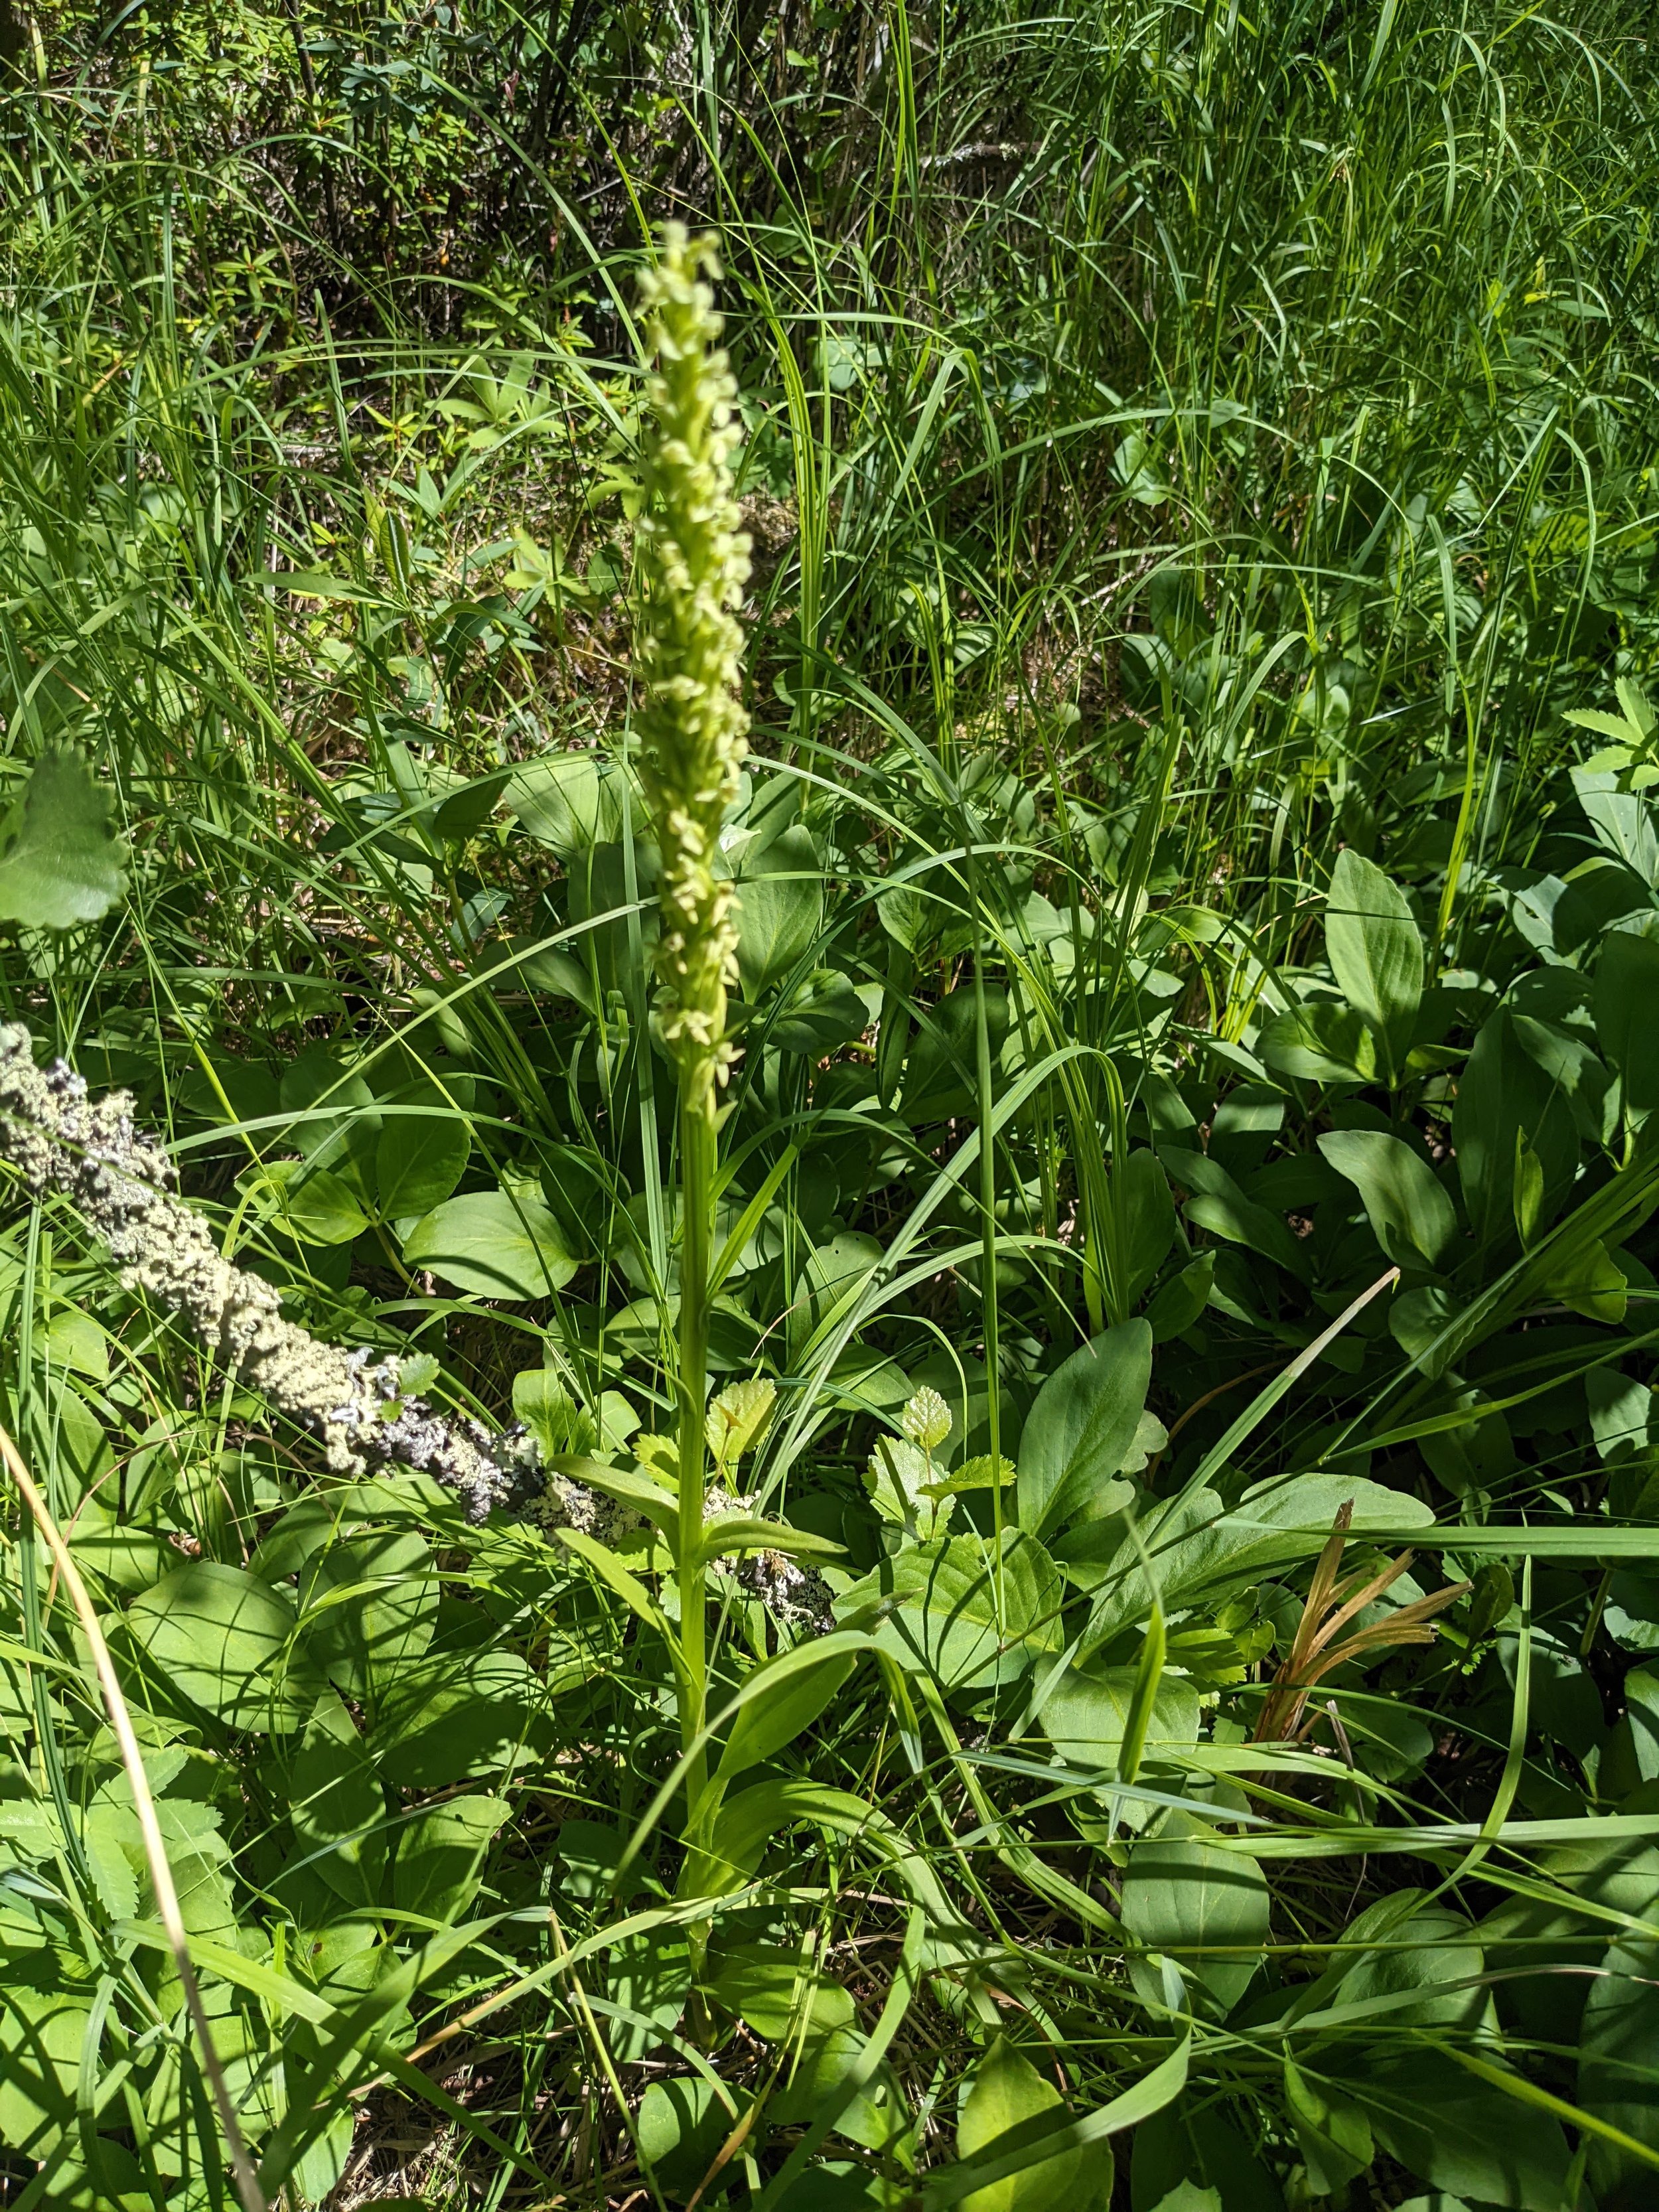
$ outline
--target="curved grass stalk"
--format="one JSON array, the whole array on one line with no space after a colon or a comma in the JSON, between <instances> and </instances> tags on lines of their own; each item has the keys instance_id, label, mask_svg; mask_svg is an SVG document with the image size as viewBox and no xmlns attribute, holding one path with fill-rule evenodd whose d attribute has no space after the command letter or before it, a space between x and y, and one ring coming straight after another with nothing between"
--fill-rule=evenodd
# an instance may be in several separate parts
<instances>
[{"instance_id":1,"label":"curved grass stalk","mask_svg":"<svg viewBox=\"0 0 1659 2212\"><path fill-rule=\"evenodd\" d=\"M10 1436L0 1429L0 1456L27 1505L61 1576L89 1647L112 1728L130 1785L157 1909L179 1975L244 2212L268 2212L216 2047L191 1960L187 1936L156 1810L125 1696L97 1614L67 1544Z\"/></svg>"}]
</instances>

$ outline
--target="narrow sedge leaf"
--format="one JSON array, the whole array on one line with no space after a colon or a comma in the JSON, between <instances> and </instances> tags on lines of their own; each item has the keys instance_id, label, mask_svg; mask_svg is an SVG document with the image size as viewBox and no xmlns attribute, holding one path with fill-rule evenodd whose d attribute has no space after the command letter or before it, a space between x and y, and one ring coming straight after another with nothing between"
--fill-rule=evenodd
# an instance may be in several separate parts
<instances>
[{"instance_id":1,"label":"narrow sedge leaf","mask_svg":"<svg viewBox=\"0 0 1659 2212\"><path fill-rule=\"evenodd\" d=\"M1133 1783L1138 1773L1157 1699L1166 1656L1166 1629L1161 1606L1154 1597L1116 1764L1119 1780Z\"/></svg>"}]
</instances>

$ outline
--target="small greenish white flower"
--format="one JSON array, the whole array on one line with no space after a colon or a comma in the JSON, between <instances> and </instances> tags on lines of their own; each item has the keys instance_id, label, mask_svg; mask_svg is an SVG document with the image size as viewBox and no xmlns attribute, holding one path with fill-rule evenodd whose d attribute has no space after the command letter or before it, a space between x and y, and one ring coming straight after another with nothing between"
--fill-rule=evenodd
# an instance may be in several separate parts
<instances>
[{"instance_id":1,"label":"small greenish white flower","mask_svg":"<svg viewBox=\"0 0 1659 2212\"><path fill-rule=\"evenodd\" d=\"M737 936L731 913L732 884L715 871L721 823L737 795L748 721L739 697L744 636L736 617L750 572L749 545L734 496L730 459L742 435L733 410L737 390L718 341L722 326L707 278L720 274L713 238L691 239L682 225L665 226L659 262L641 279L648 341L657 362L647 393L655 428L644 450L645 506L637 526L642 590L636 620L635 657L644 687L640 768L661 854L661 931L655 957L665 994L661 1032L682 1071L689 1108L708 1113L734 1054L726 1037L727 988L735 978Z\"/></svg>"}]
</instances>

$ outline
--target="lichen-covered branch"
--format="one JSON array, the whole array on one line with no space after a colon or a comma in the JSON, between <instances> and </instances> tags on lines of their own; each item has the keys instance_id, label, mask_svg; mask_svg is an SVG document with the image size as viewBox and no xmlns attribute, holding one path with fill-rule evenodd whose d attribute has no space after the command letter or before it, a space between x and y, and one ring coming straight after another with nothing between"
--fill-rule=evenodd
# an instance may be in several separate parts
<instances>
[{"instance_id":1,"label":"lichen-covered branch","mask_svg":"<svg viewBox=\"0 0 1659 2212\"><path fill-rule=\"evenodd\" d=\"M72 1204L118 1263L125 1280L173 1312L224 1370L319 1440L327 1468L343 1475L394 1463L423 1472L459 1497L470 1520L480 1523L494 1507L521 1508L544 1528L573 1526L605 1539L617 1534L618 1509L589 1488L540 1466L534 1440L519 1426L497 1434L474 1419L446 1416L401 1388L398 1360L328 1345L283 1317L276 1288L222 1256L204 1219L177 1194L175 1170L161 1147L136 1126L130 1092L89 1097L85 1082L62 1060L38 1068L27 1028L0 1024L0 1156L10 1160L35 1198L60 1196ZM828 1599L818 1577L777 1553L750 1554L737 1577L781 1620L824 1622ZM753 1501L713 1492L707 1513L748 1509Z\"/></svg>"},{"instance_id":2,"label":"lichen-covered branch","mask_svg":"<svg viewBox=\"0 0 1659 2212\"><path fill-rule=\"evenodd\" d=\"M37 1198L56 1194L72 1202L119 1265L125 1280L174 1313L221 1367L318 1438L331 1471L355 1474L372 1464L397 1462L423 1472L456 1493L474 1522L523 1495L536 1480L534 1445L522 1434L493 1435L476 1420L448 1419L401 1389L398 1360L327 1345L283 1317L276 1288L222 1257L203 1219L176 1194L174 1168L159 1145L136 1127L129 1092L89 1099L85 1081L60 1060L38 1069L27 1028L0 1025L0 1147Z\"/></svg>"}]
</instances>

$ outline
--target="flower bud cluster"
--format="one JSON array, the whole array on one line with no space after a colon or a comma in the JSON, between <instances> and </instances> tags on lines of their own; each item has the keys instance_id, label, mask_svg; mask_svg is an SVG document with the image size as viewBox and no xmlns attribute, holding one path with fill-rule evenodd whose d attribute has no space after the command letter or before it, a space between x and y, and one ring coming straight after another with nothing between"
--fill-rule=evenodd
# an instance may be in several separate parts
<instances>
[{"instance_id":1,"label":"flower bud cluster","mask_svg":"<svg viewBox=\"0 0 1659 2212\"><path fill-rule=\"evenodd\" d=\"M726 989L735 977L737 933L731 916L732 885L714 872L721 824L737 794L749 720L739 699L743 638L736 617L750 573L750 545L733 495L730 458L742 434L734 416L735 385L718 340L722 326L704 276L720 274L712 237L691 240L683 225L666 226L659 264L641 283L657 366L647 392L657 428L643 455L647 503L637 526L643 591L635 649L644 686L640 768L660 848L662 923L656 958L665 995L661 1034L687 1079L688 1105L712 1112L714 1092L735 1054L725 1038Z\"/></svg>"}]
</instances>

